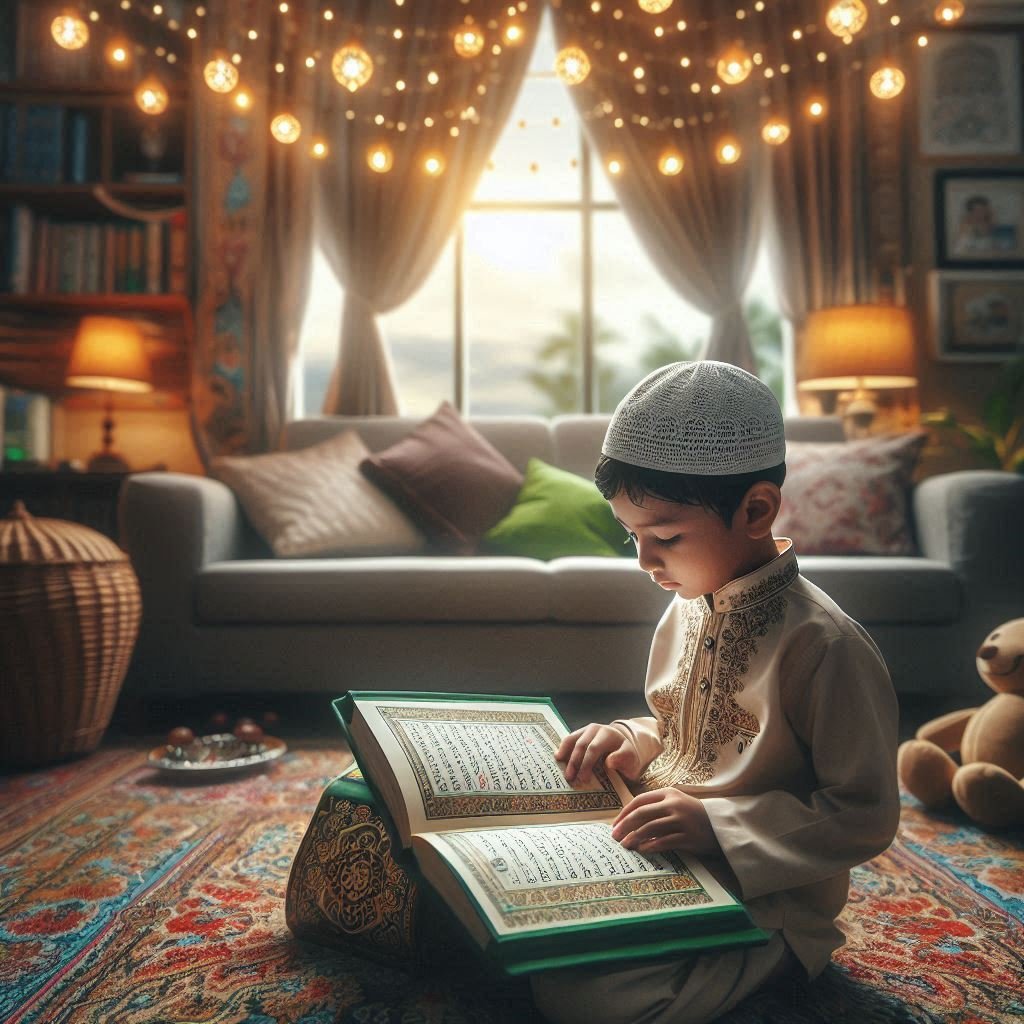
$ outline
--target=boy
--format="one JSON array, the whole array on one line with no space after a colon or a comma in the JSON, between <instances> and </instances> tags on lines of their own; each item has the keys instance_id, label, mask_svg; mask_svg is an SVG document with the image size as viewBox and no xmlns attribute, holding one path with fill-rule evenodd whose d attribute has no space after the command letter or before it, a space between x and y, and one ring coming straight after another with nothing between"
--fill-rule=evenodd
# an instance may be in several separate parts
<instances>
[{"instance_id":1,"label":"boy","mask_svg":"<svg viewBox=\"0 0 1024 1024\"><path fill-rule=\"evenodd\" d=\"M799 964L810 978L822 971L844 939L834 922L848 899L849 869L886 849L895 834L899 813L896 773L897 706L885 664L871 640L828 596L800 576L791 542L772 535L786 469L782 413L771 391L755 377L731 365L709 361L672 364L649 375L619 404L609 426L595 476L599 487L637 548L639 564L657 584L676 595L654 633L645 690L652 716L587 726L568 735L557 753L569 778L585 780L602 760L639 784L639 793L618 815L613 834L624 846L647 853L675 849L699 855L718 878L743 900L756 923L773 934L766 945L601 971L583 968L533 976L534 998L551 1021L593 1024L691 1024L713 1020L751 993Z\"/></svg>"}]
</instances>

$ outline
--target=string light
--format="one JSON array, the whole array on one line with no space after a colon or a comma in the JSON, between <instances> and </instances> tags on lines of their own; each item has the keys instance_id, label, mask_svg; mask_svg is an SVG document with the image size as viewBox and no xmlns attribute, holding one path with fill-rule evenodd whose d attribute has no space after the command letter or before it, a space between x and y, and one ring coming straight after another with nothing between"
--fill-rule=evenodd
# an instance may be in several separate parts
<instances>
[{"instance_id":1,"label":"string light","mask_svg":"<svg viewBox=\"0 0 1024 1024\"><path fill-rule=\"evenodd\" d=\"M270 130L272 135L278 142L288 145L294 144L299 138L301 134L301 123L293 114L286 112L274 117L271 123Z\"/></svg>"},{"instance_id":2,"label":"string light","mask_svg":"<svg viewBox=\"0 0 1024 1024\"><path fill-rule=\"evenodd\" d=\"M393 154L389 146L382 143L376 145L370 149L367 155L367 162L370 169L378 173L386 173L393 167Z\"/></svg>"},{"instance_id":3,"label":"string light","mask_svg":"<svg viewBox=\"0 0 1024 1024\"><path fill-rule=\"evenodd\" d=\"M639 7L645 12L651 14L660 14L667 10L672 6L673 0L638 0Z\"/></svg>"},{"instance_id":4,"label":"string light","mask_svg":"<svg viewBox=\"0 0 1024 1024\"><path fill-rule=\"evenodd\" d=\"M117 68L122 68L130 66L132 48L130 43L122 37L117 36L108 41L104 50L105 59L110 66Z\"/></svg>"},{"instance_id":5,"label":"string light","mask_svg":"<svg viewBox=\"0 0 1024 1024\"><path fill-rule=\"evenodd\" d=\"M719 163L726 165L734 164L739 160L742 153L742 148L739 142L734 137L728 136L720 140L716 148L716 158Z\"/></svg>"},{"instance_id":6,"label":"string light","mask_svg":"<svg viewBox=\"0 0 1024 1024\"><path fill-rule=\"evenodd\" d=\"M326 142L320 138L315 138L312 143L310 149L310 154L316 159L325 159L329 152L329 148Z\"/></svg>"},{"instance_id":7,"label":"string light","mask_svg":"<svg viewBox=\"0 0 1024 1024\"><path fill-rule=\"evenodd\" d=\"M465 27L456 32L453 40L455 52L463 58L472 58L478 56L485 46L485 39L483 33L474 27Z\"/></svg>"},{"instance_id":8,"label":"string light","mask_svg":"<svg viewBox=\"0 0 1024 1024\"><path fill-rule=\"evenodd\" d=\"M608 159L606 166L608 173L613 176L617 176L621 174L623 170L623 165L621 159L613 157Z\"/></svg>"},{"instance_id":9,"label":"string light","mask_svg":"<svg viewBox=\"0 0 1024 1024\"><path fill-rule=\"evenodd\" d=\"M825 20L827 28L836 36L844 38L853 36L864 28L868 17L868 10L862 0L838 0L827 11Z\"/></svg>"},{"instance_id":10,"label":"string light","mask_svg":"<svg viewBox=\"0 0 1024 1024\"><path fill-rule=\"evenodd\" d=\"M359 88L367 83L373 75L374 65L370 55L358 44L353 43L335 50L331 66L332 72L336 80L351 92L355 92Z\"/></svg>"},{"instance_id":11,"label":"string light","mask_svg":"<svg viewBox=\"0 0 1024 1024\"><path fill-rule=\"evenodd\" d=\"M658 159L658 169L660 173L666 176L675 176L681 173L685 165L685 159L676 149L670 149L663 152Z\"/></svg>"},{"instance_id":12,"label":"string light","mask_svg":"<svg viewBox=\"0 0 1024 1024\"><path fill-rule=\"evenodd\" d=\"M927 36L923 34L917 37L917 45L922 48L926 47L928 45L929 41Z\"/></svg>"},{"instance_id":13,"label":"string light","mask_svg":"<svg viewBox=\"0 0 1024 1024\"><path fill-rule=\"evenodd\" d=\"M787 122L783 119L779 117L774 117L766 121L762 127L761 134L763 140L771 145L781 145L789 138L790 132L790 128Z\"/></svg>"},{"instance_id":14,"label":"string light","mask_svg":"<svg viewBox=\"0 0 1024 1024\"><path fill-rule=\"evenodd\" d=\"M750 75L753 65L750 55L740 44L735 44L724 51L717 61L716 70L718 75L726 84L733 85L741 83Z\"/></svg>"},{"instance_id":15,"label":"string light","mask_svg":"<svg viewBox=\"0 0 1024 1024\"><path fill-rule=\"evenodd\" d=\"M237 85L239 81L239 73L236 67L225 53L217 53L204 66L203 75L206 85L213 91L220 94L230 93Z\"/></svg>"},{"instance_id":16,"label":"string light","mask_svg":"<svg viewBox=\"0 0 1024 1024\"><path fill-rule=\"evenodd\" d=\"M904 89L906 82L905 74L898 68L890 66L885 66L875 71L871 76L869 82L869 87L871 91L877 98L885 100L893 98L900 94Z\"/></svg>"},{"instance_id":17,"label":"string light","mask_svg":"<svg viewBox=\"0 0 1024 1024\"><path fill-rule=\"evenodd\" d=\"M88 42L90 34L88 24L83 20L71 9L54 18L51 24L51 31L53 38L62 48L73 51L82 49Z\"/></svg>"},{"instance_id":18,"label":"string light","mask_svg":"<svg viewBox=\"0 0 1024 1024\"><path fill-rule=\"evenodd\" d=\"M805 107L805 110L809 118L815 121L819 121L823 119L827 112L827 103L821 96L816 96L809 99Z\"/></svg>"},{"instance_id":19,"label":"string light","mask_svg":"<svg viewBox=\"0 0 1024 1024\"><path fill-rule=\"evenodd\" d=\"M959 20L965 12L964 4L959 0L943 0L934 8L934 18L939 24L946 25L952 24Z\"/></svg>"},{"instance_id":20,"label":"string light","mask_svg":"<svg viewBox=\"0 0 1024 1024\"><path fill-rule=\"evenodd\" d=\"M503 34L503 38L506 44L512 46L520 44L524 37L524 32L521 26L515 23L511 23L505 27Z\"/></svg>"},{"instance_id":21,"label":"string light","mask_svg":"<svg viewBox=\"0 0 1024 1024\"><path fill-rule=\"evenodd\" d=\"M149 76L139 83L134 93L134 97L138 106L145 114L153 116L159 115L165 111L169 102L169 96L166 88L161 81L154 76Z\"/></svg>"},{"instance_id":22,"label":"string light","mask_svg":"<svg viewBox=\"0 0 1024 1024\"><path fill-rule=\"evenodd\" d=\"M252 95L244 88L236 91L233 100L237 108L241 110L246 111L250 109L253 102Z\"/></svg>"},{"instance_id":23,"label":"string light","mask_svg":"<svg viewBox=\"0 0 1024 1024\"><path fill-rule=\"evenodd\" d=\"M589 75L591 68L590 60L585 52L578 47L570 46L560 50L556 57L554 68L556 75L566 84L571 86L582 83Z\"/></svg>"},{"instance_id":24,"label":"string light","mask_svg":"<svg viewBox=\"0 0 1024 1024\"><path fill-rule=\"evenodd\" d=\"M439 177L443 172L445 167L445 163L442 156L433 153L424 158L423 165L424 170L430 177Z\"/></svg>"}]
</instances>

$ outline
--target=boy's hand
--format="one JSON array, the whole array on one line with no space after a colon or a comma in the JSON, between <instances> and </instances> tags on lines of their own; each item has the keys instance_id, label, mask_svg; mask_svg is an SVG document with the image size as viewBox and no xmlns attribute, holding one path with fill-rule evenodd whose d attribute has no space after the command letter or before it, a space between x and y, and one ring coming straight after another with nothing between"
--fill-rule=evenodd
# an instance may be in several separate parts
<instances>
[{"instance_id":1,"label":"boy's hand","mask_svg":"<svg viewBox=\"0 0 1024 1024\"><path fill-rule=\"evenodd\" d=\"M612 837L621 842L622 847L644 853L652 853L675 849L699 855L722 854L721 848L701 800L672 787L668 787L641 794L624 807L613 823Z\"/></svg>"},{"instance_id":2,"label":"boy's hand","mask_svg":"<svg viewBox=\"0 0 1024 1024\"><path fill-rule=\"evenodd\" d=\"M582 784L591 781L593 768L603 760L606 766L630 778L637 778L641 767L640 759L633 742L612 726L593 723L574 731L564 738L555 754L556 761L566 761L565 778L571 783L577 778Z\"/></svg>"}]
</instances>

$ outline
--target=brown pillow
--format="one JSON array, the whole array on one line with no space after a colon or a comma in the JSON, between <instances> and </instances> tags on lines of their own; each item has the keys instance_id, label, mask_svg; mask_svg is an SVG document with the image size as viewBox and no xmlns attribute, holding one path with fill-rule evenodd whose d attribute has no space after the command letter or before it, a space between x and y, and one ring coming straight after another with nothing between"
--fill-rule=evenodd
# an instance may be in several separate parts
<instances>
[{"instance_id":1,"label":"brown pillow","mask_svg":"<svg viewBox=\"0 0 1024 1024\"><path fill-rule=\"evenodd\" d=\"M475 429L464 421L454 407L445 401L433 415L396 444L365 459L360 467L365 475L402 507L429 538L444 549L464 554L473 553L481 536L505 516L514 503L524 479L522 474Z\"/></svg>"}]
</instances>

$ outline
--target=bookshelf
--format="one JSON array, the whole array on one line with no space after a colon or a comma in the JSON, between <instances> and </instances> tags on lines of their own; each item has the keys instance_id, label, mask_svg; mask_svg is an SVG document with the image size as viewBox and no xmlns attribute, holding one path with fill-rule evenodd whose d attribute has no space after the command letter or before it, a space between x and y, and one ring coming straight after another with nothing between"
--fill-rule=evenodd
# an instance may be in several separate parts
<instances>
[{"instance_id":1,"label":"bookshelf","mask_svg":"<svg viewBox=\"0 0 1024 1024\"><path fill-rule=\"evenodd\" d=\"M69 408L99 408L103 397L64 389L64 370L79 317L89 313L116 313L140 321L154 373L155 396L132 399L131 406L142 410L186 407L192 334L190 236L191 167L187 65L159 69L171 100L165 113L154 117L144 114L133 99L137 70L113 71L103 58L103 37L98 29L84 51L61 51L48 36L49 24L61 5L39 0L0 0L0 36L12 28L18 39L5 55L0 46L0 386L45 393Z\"/></svg>"}]
</instances>

